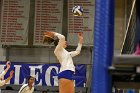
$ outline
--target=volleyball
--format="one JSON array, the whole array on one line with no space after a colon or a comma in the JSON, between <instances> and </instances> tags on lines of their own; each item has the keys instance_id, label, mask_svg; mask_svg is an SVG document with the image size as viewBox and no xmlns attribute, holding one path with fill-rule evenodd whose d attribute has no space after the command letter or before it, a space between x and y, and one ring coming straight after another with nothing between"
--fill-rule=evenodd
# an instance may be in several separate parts
<instances>
[{"instance_id":1,"label":"volleyball","mask_svg":"<svg viewBox=\"0 0 140 93\"><path fill-rule=\"evenodd\" d=\"M72 12L74 16L82 16L83 14L83 8L80 6L75 6L72 8Z\"/></svg>"}]
</instances>

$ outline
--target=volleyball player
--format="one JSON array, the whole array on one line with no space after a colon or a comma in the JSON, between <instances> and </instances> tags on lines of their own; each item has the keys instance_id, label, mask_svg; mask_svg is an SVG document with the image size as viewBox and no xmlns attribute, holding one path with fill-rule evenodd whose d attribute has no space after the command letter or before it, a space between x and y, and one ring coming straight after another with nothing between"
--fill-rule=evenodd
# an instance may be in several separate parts
<instances>
[{"instance_id":1,"label":"volleyball player","mask_svg":"<svg viewBox=\"0 0 140 93\"><path fill-rule=\"evenodd\" d=\"M30 76L29 75L28 82L28 83L23 85L20 89L18 93L33 93L34 91L34 86L33 85L34 81L34 77Z\"/></svg>"},{"instance_id":2,"label":"volleyball player","mask_svg":"<svg viewBox=\"0 0 140 93\"><path fill-rule=\"evenodd\" d=\"M10 71L10 76L4 80L3 79L4 76L10 68L11 64L10 60L9 62L8 60L6 64L6 69L3 71L2 72L0 75L0 86L2 86L9 82L9 80L13 77L14 71L12 71L14 70ZM1 89L0 88L0 93L1 93Z\"/></svg>"},{"instance_id":3,"label":"volleyball player","mask_svg":"<svg viewBox=\"0 0 140 93\"><path fill-rule=\"evenodd\" d=\"M79 54L81 50L83 41L83 38L82 33L78 33L79 42L78 45L77 49L74 51L69 52L65 49L67 46L65 38L65 36L61 34L54 32L47 31L44 36L44 42L50 42L48 43L54 42L54 43L56 47L54 51L54 53L60 63L61 66L60 69L58 76L59 82L59 93L74 93L75 89L74 88L74 83L72 77L75 71L75 68L72 58L73 57ZM55 37L56 37L60 40L55 39L57 40L54 40L54 36Z\"/></svg>"},{"instance_id":4,"label":"volleyball player","mask_svg":"<svg viewBox=\"0 0 140 93\"><path fill-rule=\"evenodd\" d=\"M3 71L2 72L0 75L0 86L2 86L6 84L8 81L9 83L9 80L13 77L14 71L12 71L14 70L10 71L10 73L9 77L4 80L3 79L4 76L10 68L11 64L10 60L9 62L8 60L6 64L6 69Z\"/></svg>"}]
</instances>

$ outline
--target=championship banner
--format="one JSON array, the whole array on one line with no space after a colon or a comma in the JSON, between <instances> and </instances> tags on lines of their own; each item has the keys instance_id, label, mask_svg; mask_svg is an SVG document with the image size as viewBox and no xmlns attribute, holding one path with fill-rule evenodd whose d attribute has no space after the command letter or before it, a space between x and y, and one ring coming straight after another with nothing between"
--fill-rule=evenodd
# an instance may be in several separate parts
<instances>
[{"instance_id":1,"label":"championship banner","mask_svg":"<svg viewBox=\"0 0 140 93\"><path fill-rule=\"evenodd\" d=\"M35 85L44 86L58 86L58 77L57 77L60 67L60 65L58 64L28 64L17 62L12 62L11 67L10 69L4 77L4 79L8 77L9 76L9 72L12 70L14 70L14 72L15 72L13 77L10 81L9 84L19 85L27 83L27 79L30 75L35 77ZM75 84L76 87L84 87L86 80L86 65L76 65L75 68L76 66L76 71L73 77ZM2 72L5 67L5 62L0 62L0 72Z\"/></svg>"},{"instance_id":2,"label":"championship banner","mask_svg":"<svg viewBox=\"0 0 140 93\"><path fill-rule=\"evenodd\" d=\"M0 27L1 25L0 30L0 40L1 44L12 45L27 45L28 43L28 29L29 25L28 27L29 20L30 4L30 0L1 0L1 5L3 6L0 6L1 8L1 20L0 20L1 22Z\"/></svg>"},{"instance_id":3,"label":"championship banner","mask_svg":"<svg viewBox=\"0 0 140 93\"><path fill-rule=\"evenodd\" d=\"M36 45L43 45L43 36L45 31L52 31L60 33L62 33L62 26L63 10L63 0L35 0L35 12L34 27L34 40L33 44Z\"/></svg>"},{"instance_id":4,"label":"championship banner","mask_svg":"<svg viewBox=\"0 0 140 93\"><path fill-rule=\"evenodd\" d=\"M84 33L83 34L84 40L83 45L88 45L86 46L93 45L93 38L94 22L95 6L95 1L93 0L68 0L68 36L67 40L69 45L77 45L78 41L77 33L80 32ZM81 16L75 16L73 15L72 10L74 6L81 6L83 9L83 15Z\"/></svg>"}]
</instances>

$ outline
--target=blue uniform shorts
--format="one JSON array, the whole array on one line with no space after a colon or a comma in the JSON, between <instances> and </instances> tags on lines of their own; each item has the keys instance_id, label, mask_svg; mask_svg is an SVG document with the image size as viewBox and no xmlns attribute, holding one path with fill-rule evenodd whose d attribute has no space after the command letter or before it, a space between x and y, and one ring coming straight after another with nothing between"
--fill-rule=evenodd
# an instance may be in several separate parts
<instances>
[{"instance_id":1,"label":"blue uniform shorts","mask_svg":"<svg viewBox=\"0 0 140 93\"><path fill-rule=\"evenodd\" d=\"M74 72L70 70L66 70L61 72L58 74L58 79L65 78L66 79L73 80L73 78Z\"/></svg>"}]
</instances>

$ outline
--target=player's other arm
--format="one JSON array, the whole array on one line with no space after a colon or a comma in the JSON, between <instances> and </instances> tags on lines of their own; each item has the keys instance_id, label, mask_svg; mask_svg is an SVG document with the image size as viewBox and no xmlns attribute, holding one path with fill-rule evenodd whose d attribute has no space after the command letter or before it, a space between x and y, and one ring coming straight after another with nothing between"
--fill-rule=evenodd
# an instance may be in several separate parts
<instances>
[{"instance_id":1,"label":"player's other arm","mask_svg":"<svg viewBox=\"0 0 140 93\"><path fill-rule=\"evenodd\" d=\"M73 51L69 52L72 57L76 56L76 55L80 54L82 46L83 41L83 37L82 33L78 33L79 42L77 47L75 51Z\"/></svg>"},{"instance_id":2,"label":"player's other arm","mask_svg":"<svg viewBox=\"0 0 140 93\"><path fill-rule=\"evenodd\" d=\"M57 45L54 51L54 53L55 53L63 48L64 45L66 41L65 40L65 36L61 34L54 32L54 36L58 37L59 40Z\"/></svg>"},{"instance_id":3,"label":"player's other arm","mask_svg":"<svg viewBox=\"0 0 140 93\"><path fill-rule=\"evenodd\" d=\"M6 83L13 77L14 71L12 71L14 70L10 71L10 75L6 80L5 78L5 83Z\"/></svg>"},{"instance_id":4,"label":"player's other arm","mask_svg":"<svg viewBox=\"0 0 140 93\"><path fill-rule=\"evenodd\" d=\"M7 79L3 80L0 80L0 86L2 86L9 82L9 81L13 76L14 71L12 71L11 70L10 75Z\"/></svg>"}]
</instances>

